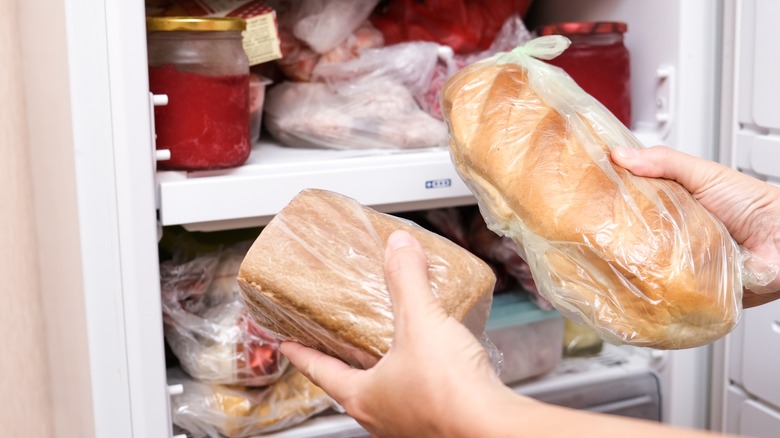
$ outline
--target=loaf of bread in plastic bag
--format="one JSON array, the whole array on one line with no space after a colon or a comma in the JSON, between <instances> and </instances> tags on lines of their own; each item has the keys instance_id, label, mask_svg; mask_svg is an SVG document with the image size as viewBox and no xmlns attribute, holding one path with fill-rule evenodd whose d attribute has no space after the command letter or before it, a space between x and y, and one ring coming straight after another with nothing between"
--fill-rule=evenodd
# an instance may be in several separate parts
<instances>
[{"instance_id":1,"label":"loaf of bread in plastic bag","mask_svg":"<svg viewBox=\"0 0 780 438\"><path fill-rule=\"evenodd\" d=\"M460 175L478 199L481 213L492 231L512 238L524 259L529 263L538 289L562 314L591 326L607 341L665 349L697 347L722 337L734 328L741 315L742 281L740 275L740 249L721 222L702 207L680 184L669 180L636 177L610 160L610 149L615 146L643 147L628 129L561 70L533 57L551 58L569 43L564 37L541 37L520 48L468 66L449 79L443 90L443 111L449 127L451 156Z\"/></svg>"},{"instance_id":2,"label":"loaf of bread in plastic bag","mask_svg":"<svg viewBox=\"0 0 780 438\"><path fill-rule=\"evenodd\" d=\"M244 258L239 271L238 280L247 307L255 322L274 333L282 340L293 340L341 359L354 367L368 368L386 353L392 342L394 329L391 303L384 276L384 255L387 238L394 230L403 229L412 234L422 245L428 258L430 283L433 291L449 315L462 322L478 337L482 336L490 308L495 277L488 265L458 245L407 220L381 213L361 205L354 199L326 190L308 189L301 192L265 227Z\"/></svg>"}]
</instances>

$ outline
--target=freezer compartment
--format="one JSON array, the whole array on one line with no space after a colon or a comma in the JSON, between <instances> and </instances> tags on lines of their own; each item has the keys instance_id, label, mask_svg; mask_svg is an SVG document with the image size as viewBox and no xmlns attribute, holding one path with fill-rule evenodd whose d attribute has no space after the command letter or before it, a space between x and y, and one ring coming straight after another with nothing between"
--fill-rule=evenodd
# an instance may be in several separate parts
<instances>
[{"instance_id":1,"label":"freezer compartment","mask_svg":"<svg viewBox=\"0 0 780 438\"><path fill-rule=\"evenodd\" d=\"M556 390L533 396L538 400L557 405L596 412L656 421L661 421L661 398L659 378L655 373L649 371L633 375L620 377L612 380L599 382L584 382L580 385Z\"/></svg>"},{"instance_id":2,"label":"freezer compartment","mask_svg":"<svg viewBox=\"0 0 780 438\"><path fill-rule=\"evenodd\" d=\"M157 172L159 222L164 226L182 225L191 230L213 230L264 225L296 194L304 188L319 188L341 193L377 210L392 213L428 208L455 206L475 203L471 193L454 170L446 147L411 150L332 150L287 148L266 136L254 145L247 163L240 168L213 172ZM700 131L700 119L706 115L707 102L698 103L683 114L676 110L679 101L698 102L697 96L686 96L707 85L711 75L697 71L712 72L712 66L705 65L708 53L693 50L686 65L678 65L678 51L692 51L678 45L679 29L705 26L713 8L692 8L704 14L704 18L680 23L680 10L684 8L669 0L654 3L601 1L574 4L567 0L544 0L536 3L525 25L531 30L538 24L570 20L614 20L628 23L626 41L631 57L632 130L644 145L668 144L698 155L711 156L711 151L706 150L706 142L699 139L676 138L675 127L685 126L684 134ZM688 84L694 76L695 86Z\"/></svg>"},{"instance_id":3,"label":"freezer compartment","mask_svg":"<svg viewBox=\"0 0 780 438\"><path fill-rule=\"evenodd\" d=\"M503 366L499 375L503 383L514 383L544 374L553 370L562 358L564 329L564 319L556 310L544 311L535 305L524 292L510 291L495 295L486 330L489 338L503 355Z\"/></svg>"},{"instance_id":4,"label":"freezer compartment","mask_svg":"<svg viewBox=\"0 0 780 438\"><path fill-rule=\"evenodd\" d=\"M665 397L663 393L659 373L659 356L654 351L642 348L605 344L601 353L592 357L564 358L553 371L539 378L513 386L515 391L548 403L572 408L656 421L664 421L662 410L662 403Z\"/></svg>"}]
</instances>

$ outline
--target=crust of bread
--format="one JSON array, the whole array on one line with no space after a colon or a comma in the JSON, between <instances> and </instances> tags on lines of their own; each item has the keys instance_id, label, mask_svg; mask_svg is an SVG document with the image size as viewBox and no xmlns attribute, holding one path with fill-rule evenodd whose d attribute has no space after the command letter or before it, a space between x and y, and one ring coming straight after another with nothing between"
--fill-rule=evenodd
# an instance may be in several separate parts
<instances>
[{"instance_id":1,"label":"crust of bread","mask_svg":"<svg viewBox=\"0 0 780 438\"><path fill-rule=\"evenodd\" d=\"M383 262L386 240L393 231L403 229L409 232L422 244L429 262L429 273L432 289L449 315L465 323L477 336L481 335L488 316L496 276L487 264L461 247L411 222L359 205L355 200L333 192L315 189L307 189L298 194L263 230L244 258L237 278L247 306L256 322L276 333L282 339L293 340L340 358L355 367L369 368L388 350L393 336L393 320L390 299L385 283Z\"/></svg>"},{"instance_id":2,"label":"crust of bread","mask_svg":"<svg viewBox=\"0 0 780 438\"><path fill-rule=\"evenodd\" d=\"M667 349L687 348L713 342L733 329L740 315L741 286L737 264L738 249L721 223L708 212L680 185L672 181L636 177L609 160L609 147L586 118L579 114L564 115L549 105L532 89L526 69L522 65L478 63L460 71L445 84L442 95L444 114L449 126L451 156L458 172L477 197L484 217L493 231L513 238L531 267L540 290L559 310L594 327L607 341Z\"/></svg>"}]
</instances>

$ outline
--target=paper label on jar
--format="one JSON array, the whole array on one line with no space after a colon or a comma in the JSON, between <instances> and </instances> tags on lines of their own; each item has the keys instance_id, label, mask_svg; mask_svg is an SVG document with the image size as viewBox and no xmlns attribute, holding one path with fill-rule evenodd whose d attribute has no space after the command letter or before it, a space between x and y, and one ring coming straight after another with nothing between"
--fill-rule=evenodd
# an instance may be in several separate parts
<instances>
[{"instance_id":1,"label":"paper label on jar","mask_svg":"<svg viewBox=\"0 0 780 438\"><path fill-rule=\"evenodd\" d=\"M243 34L243 47L249 60L249 65L255 65L281 58L282 56L275 11L263 1L257 0L177 0L177 4L189 14L195 16L230 17L239 17L245 19L247 27Z\"/></svg>"},{"instance_id":2,"label":"paper label on jar","mask_svg":"<svg viewBox=\"0 0 780 438\"><path fill-rule=\"evenodd\" d=\"M247 22L247 28L243 35L243 46L249 60L249 65L255 65L278 59L282 57L279 38L276 25L275 12L269 14L265 14L245 19Z\"/></svg>"}]
</instances>

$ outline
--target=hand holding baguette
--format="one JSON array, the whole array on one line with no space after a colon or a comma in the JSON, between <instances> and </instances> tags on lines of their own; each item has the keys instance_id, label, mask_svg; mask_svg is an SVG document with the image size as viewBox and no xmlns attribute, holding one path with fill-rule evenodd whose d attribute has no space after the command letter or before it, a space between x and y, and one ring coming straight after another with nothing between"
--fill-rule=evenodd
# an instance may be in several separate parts
<instances>
[{"instance_id":1,"label":"hand holding baguette","mask_svg":"<svg viewBox=\"0 0 780 438\"><path fill-rule=\"evenodd\" d=\"M764 278L757 278L746 283L743 298L743 307L747 308L780 299L780 276L777 271L780 264L780 189L717 163L689 155L667 147L660 146L647 149L615 148L610 155L616 163L638 176L663 178L676 181L684 186L705 208L722 221L734 239L750 253L752 258L746 262L748 268L752 267L753 272L761 273ZM764 287L756 283L767 283Z\"/></svg>"},{"instance_id":2,"label":"hand holding baguette","mask_svg":"<svg viewBox=\"0 0 780 438\"><path fill-rule=\"evenodd\" d=\"M637 177L610 160L610 145L623 145L635 149L644 148L628 129L561 70L528 55L554 56L562 37L542 37L522 47L466 67L448 80L442 92L443 112L450 128L450 151L458 173L474 193L490 230L515 240L519 252L529 263L540 291L561 313L590 325L607 341L663 349L679 349L705 345L731 332L741 316L742 280L741 250L721 222L708 211L680 184L666 179Z\"/></svg>"}]
</instances>

